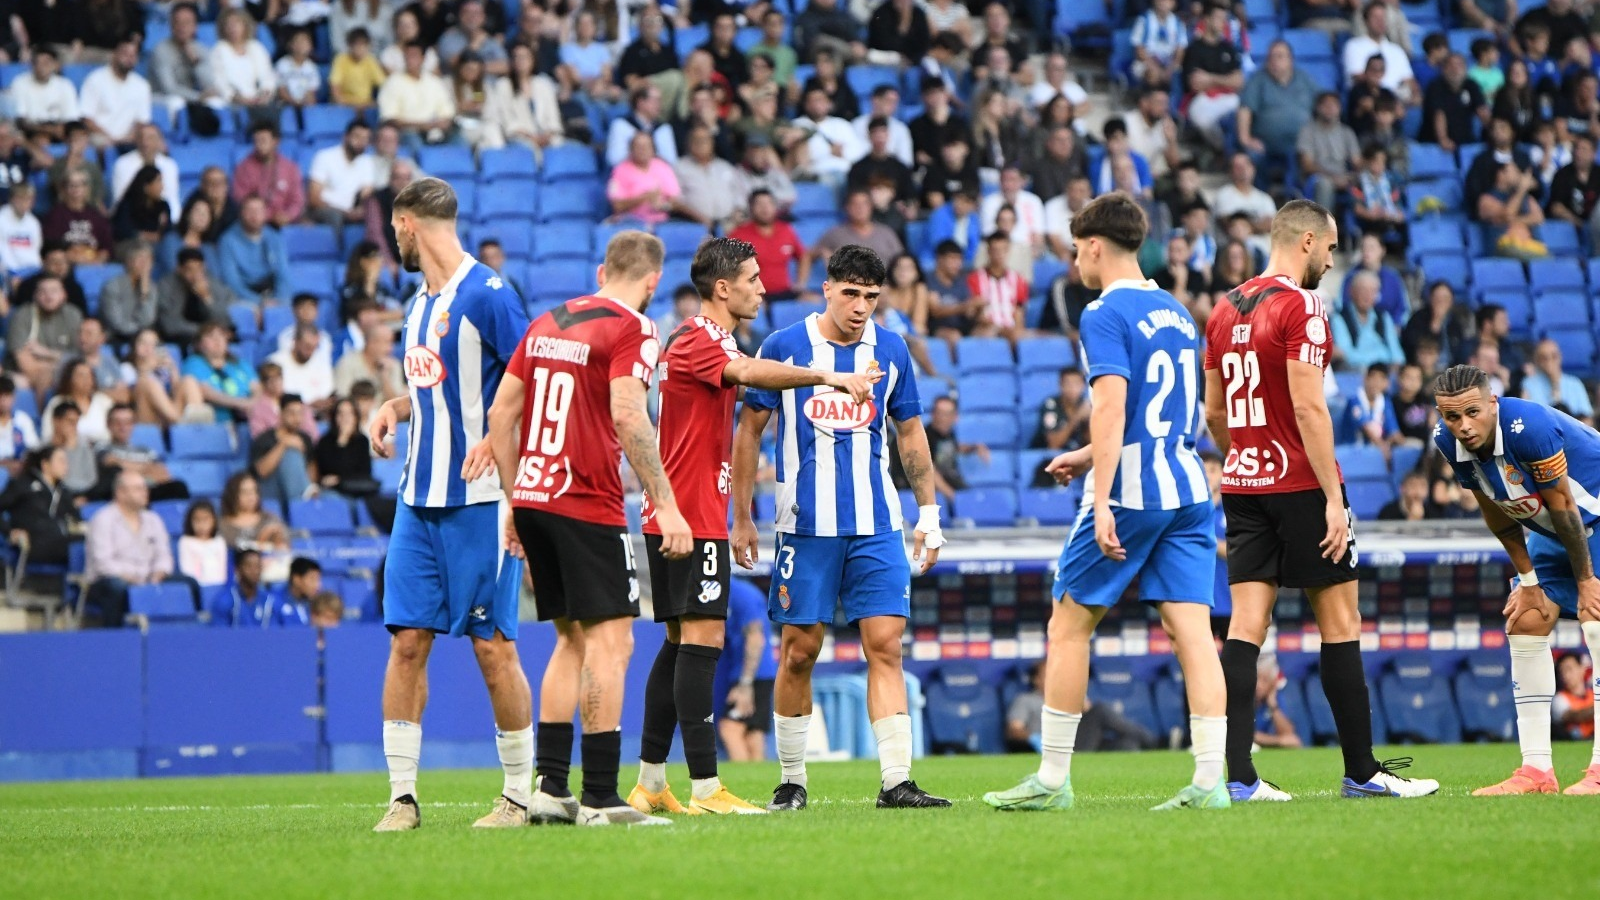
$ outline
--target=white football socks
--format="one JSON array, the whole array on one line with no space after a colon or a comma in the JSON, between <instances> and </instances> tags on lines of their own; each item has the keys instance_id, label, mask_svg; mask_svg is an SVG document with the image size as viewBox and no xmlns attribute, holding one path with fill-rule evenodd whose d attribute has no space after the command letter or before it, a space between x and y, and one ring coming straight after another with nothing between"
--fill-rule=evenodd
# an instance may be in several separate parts
<instances>
[{"instance_id":1,"label":"white football socks","mask_svg":"<svg viewBox=\"0 0 1600 900\"><path fill-rule=\"evenodd\" d=\"M774 714L774 734L781 771L782 782L797 784L803 787L807 784L805 757L811 715L788 717Z\"/></svg>"},{"instance_id":2,"label":"white football socks","mask_svg":"<svg viewBox=\"0 0 1600 900\"><path fill-rule=\"evenodd\" d=\"M1551 742L1551 707L1556 686L1550 636L1508 635L1511 661L1511 673L1519 743L1524 765L1546 772L1553 769Z\"/></svg>"},{"instance_id":3,"label":"white football socks","mask_svg":"<svg viewBox=\"0 0 1600 900\"><path fill-rule=\"evenodd\" d=\"M1600 622L1585 622L1580 626L1592 661L1594 682L1593 687L1596 721L1600 721ZM1597 728L1590 766L1600 766L1600 729Z\"/></svg>"},{"instance_id":4,"label":"white football socks","mask_svg":"<svg viewBox=\"0 0 1600 900\"><path fill-rule=\"evenodd\" d=\"M1212 790L1221 781L1224 769L1227 722L1226 716L1211 717L1190 715L1192 750L1195 761L1194 785L1203 790Z\"/></svg>"},{"instance_id":5,"label":"white football socks","mask_svg":"<svg viewBox=\"0 0 1600 900\"><path fill-rule=\"evenodd\" d=\"M1044 787L1053 791L1064 787L1070 776L1070 765L1079 725L1082 719L1082 713L1068 713L1044 706L1042 710L1041 733L1041 760L1037 777Z\"/></svg>"},{"instance_id":6,"label":"white football socks","mask_svg":"<svg viewBox=\"0 0 1600 900\"><path fill-rule=\"evenodd\" d=\"M913 745L912 724L908 714L900 713L872 722L880 761L882 788L888 790L910 779Z\"/></svg>"},{"instance_id":7,"label":"white football socks","mask_svg":"<svg viewBox=\"0 0 1600 900\"><path fill-rule=\"evenodd\" d=\"M666 780L665 763L649 763L641 760L638 784L647 791L651 793L659 793L665 789L667 785Z\"/></svg>"},{"instance_id":8,"label":"white football socks","mask_svg":"<svg viewBox=\"0 0 1600 900\"><path fill-rule=\"evenodd\" d=\"M504 773L503 795L527 809L531 801L534 746L533 731L531 725L520 730L509 732L496 730L497 749Z\"/></svg>"},{"instance_id":9,"label":"white football socks","mask_svg":"<svg viewBox=\"0 0 1600 900\"><path fill-rule=\"evenodd\" d=\"M691 779L691 798L697 800L707 800L721 789L720 777L714 776L706 779Z\"/></svg>"},{"instance_id":10,"label":"white football socks","mask_svg":"<svg viewBox=\"0 0 1600 900\"><path fill-rule=\"evenodd\" d=\"M382 740L391 782L391 802L407 795L416 796L416 783L418 775L422 730L420 724L402 720L388 720L383 723Z\"/></svg>"}]
</instances>

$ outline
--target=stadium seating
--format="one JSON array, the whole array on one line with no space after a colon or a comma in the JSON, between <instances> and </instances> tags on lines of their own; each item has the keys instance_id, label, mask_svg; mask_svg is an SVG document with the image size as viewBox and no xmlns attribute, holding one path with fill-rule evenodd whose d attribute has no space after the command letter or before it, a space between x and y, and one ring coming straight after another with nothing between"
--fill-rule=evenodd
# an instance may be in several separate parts
<instances>
[{"instance_id":1,"label":"stadium seating","mask_svg":"<svg viewBox=\"0 0 1600 900\"><path fill-rule=\"evenodd\" d=\"M1136 677L1128 663L1117 658L1097 657L1092 661L1087 696L1093 703L1106 705L1155 734L1161 734L1161 725L1148 685Z\"/></svg>"},{"instance_id":2,"label":"stadium seating","mask_svg":"<svg viewBox=\"0 0 1600 900\"><path fill-rule=\"evenodd\" d=\"M196 619L195 603L189 588L181 583L169 582L160 584L138 585L128 589L128 619L142 627L195 623Z\"/></svg>"},{"instance_id":3,"label":"stadium seating","mask_svg":"<svg viewBox=\"0 0 1600 900\"><path fill-rule=\"evenodd\" d=\"M1510 741L1516 737L1516 713L1512 695L1508 661L1505 653L1497 651L1476 651L1467 657L1452 682L1459 707L1463 737L1469 741Z\"/></svg>"},{"instance_id":4,"label":"stadium seating","mask_svg":"<svg viewBox=\"0 0 1600 900\"><path fill-rule=\"evenodd\" d=\"M1395 658L1389 671L1380 678L1378 687L1383 713L1391 739L1399 742L1428 743L1458 742L1461 738L1462 728L1448 679L1434 671L1434 661L1428 653L1411 653Z\"/></svg>"},{"instance_id":5,"label":"stadium seating","mask_svg":"<svg viewBox=\"0 0 1600 900\"><path fill-rule=\"evenodd\" d=\"M975 667L960 663L945 663L928 685L925 692L927 705L925 711L930 750L935 753L1003 753L1003 712L995 688L984 681Z\"/></svg>"}]
</instances>

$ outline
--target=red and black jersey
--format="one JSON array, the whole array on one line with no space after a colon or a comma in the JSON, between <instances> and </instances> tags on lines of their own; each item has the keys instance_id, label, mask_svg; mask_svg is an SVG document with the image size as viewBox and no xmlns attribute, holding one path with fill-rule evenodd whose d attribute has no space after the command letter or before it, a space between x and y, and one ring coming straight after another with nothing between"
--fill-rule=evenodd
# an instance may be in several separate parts
<instances>
[{"instance_id":1,"label":"red and black jersey","mask_svg":"<svg viewBox=\"0 0 1600 900\"><path fill-rule=\"evenodd\" d=\"M683 515L696 540L720 540L728 537L727 521L731 475L731 443L737 387L723 384L722 374L729 362L744 357L732 335L705 316L691 317L667 338L659 370L660 388L659 441L663 467ZM646 495L642 528L648 534L660 534L653 507Z\"/></svg>"},{"instance_id":2,"label":"red and black jersey","mask_svg":"<svg viewBox=\"0 0 1600 900\"><path fill-rule=\"evenodd\" d=\"M621 448L616 436L611 411L611 381L616 378L635 377L648 386L658 363L659 345L655 323L637 311L614 299L587 296L574 299L539 317L530 326L507 371L524 384L520 458L512 495L513 506L536 509L600 525L624 526L626 522L620 473Z\"/></svg>"},{"instance_id":3,"label":"red and black jersey","mask_svg":"<svg viewBox=\"0 0 1600 900\"><path fill-rule=\"evenodd\" d=\"M1300 288L1291 278L1282 275L1256 277L1233 290L1214 309L1207 326L1206 370L1220 370L1231 448L1224 466L1222 493L1285 493L1321 487L1308 461L1289 390L1287 370L1290 360L1325 368L1332 335L1324 306L1317 294Z\"/></svg>"}]
</instances>

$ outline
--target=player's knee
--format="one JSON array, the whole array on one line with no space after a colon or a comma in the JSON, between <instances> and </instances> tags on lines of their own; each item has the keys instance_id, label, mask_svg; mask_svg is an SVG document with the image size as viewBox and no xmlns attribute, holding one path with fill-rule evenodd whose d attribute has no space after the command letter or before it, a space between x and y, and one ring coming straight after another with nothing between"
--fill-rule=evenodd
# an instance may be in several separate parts
<instances>
[{"instance_id":1,"label":"player's knee","mask_svg":"<svg viewBox=\"0 0 1600 900\"><path fill-rule=\"evenodd\" d=\"M899 667L902 659L902 642L899 638L881 637L863 641L863 651L869 664Z\"/></svg>"},{"instance_id":2,"label":"player's knee","mask_svg":"<svg viewBox=\"0 0 1600 900\"><path fill-rule=\"evenodd\" d=\"M1528 610L1507 622L1506 630L1508 635L1527 636L1547 636L1554 631L1558 612L1553 608L1547 611L1535 610Z\"/></svg>"},{"instance_id":3,"label":"player's knee","mask_svg":"<svg viewBox=\"0 0 1600 900\"><path fill-rule=\"evenodd\" d=\"M393 634L391 645L391 655L399 665L411 668L420 668L425 662L432 643L430 634L419 629L404 629Z\"/></svg>"},{"instance_id":4,"label":"player's knee","mask_svg":"<svg viewBox=\"0 0 1600 900\"><path fill-rule=\"evenodd\" d=\"M621 660L625 663L632 653L633 645L632 622L628 619L616 619L596 624L584 629L583 640L583 655L586 660Z\"/></svg>"},{"instance_id":5,"label":"player's knee","mask_svg":"<svg viewBox=\"0 0 1600 900\"><path fill-rule=\"evenodd\" d=\"M786 640L782 646L781 661L786 672L793 675L805 675L811 671L820 653L820 640L813 640L809 634L802 637Z\"/></svg>"},{"instance_id":6,"label":"player's knee","mask_svg":"<svg viewBox=\"0 0 1600 900\"><path fill-rule=\"evenodd\" d=\"M686 618L678 625L682 643L686 644L719 649L723 648L725 637L725 623L722 619L699 618Z\"/></svg>"},{"instance_id":7,"label":"player's knee","mask_svg":"<svg viewBox=\"0 0 1600 900\"><path fill-rule=\"evenodd\" d=\"M475 655L481 669L486 673L496 671L506 666L516 666L518 662L515 643L502 638L494 640L476 640L472 642Z\"/></svg>"}]
</instances>

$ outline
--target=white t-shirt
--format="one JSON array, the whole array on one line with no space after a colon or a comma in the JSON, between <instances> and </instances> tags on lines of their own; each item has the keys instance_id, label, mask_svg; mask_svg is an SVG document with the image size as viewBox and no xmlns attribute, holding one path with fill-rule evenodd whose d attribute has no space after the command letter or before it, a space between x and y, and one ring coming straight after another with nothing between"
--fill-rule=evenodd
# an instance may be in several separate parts
<instances>
[{"instance_id":1,"label":"white t-shirt","mask_svg":"<svg viewBox=\"0 0 1600 900\"><path fill-rule=\"evenodd\" d=\"M291 99L297 103L309 96L314 97L321 85L321 76L316 64L309 59L302 63L295 63L291 57L286 56L279 59L275 66L275 74L280 83L288 92Z\"/></svg>"},{"instance_id":2,"label":"white t-shirt","mask_svg":"<svg viewBox=\"0 0 1600 900\"><path fill-rule=\"evenodd\" d=\"M26 412L14 411L8 421L0 421L0 459L21 459L27 452L39 446L40 439L32 419Z\"/></svg>"},{"instance_id":3,"label":"white t-shirt","mask_svg":"<svg viewBox=\"0 0 1600 900\"><path fill-rule=\"evenodd\" d=\"M808 118L796 118L793 123L796 127L814 132L807 142L810 155L810 167L815 173L847 174L854 163L866 155L870 148L849 122L841 118L829 116L817 123ZM839 144L843 147L841 155L834 155L832 144Z\"/></svg>"},{"instance_id":4,"label":"white t-shirt","mask_svg":"<svg viewBox=\"0 0 1600 900\"><path fill-rule=\"evenodd\" d=\"M284 394L298 394L306 403L314 403L332 396L334 392L334 379L332 365L318 353L314 353L311 359L302 364L295 359L292 353L279 352L270 356L268 360L282 367Z\"/></svg>"},{"instance_id":5,"label":"white t-shirt","mask_svg":"<svg viewBox=\"0 0 1600 900\"><path fill-rule=\"evenodd\" d=\"M1066 247L1071 248L1075 245L1069 228L1074 214L1069 205L1065 194L1056 197L1044 204L1045 235L1057 237Z\"/></svg>"},{"instance_id":6,"label":"white t-shirt","mask_svg":"<svg viewBox=\"0 0 1600 900\"><path fill-rule=\"evenodd\" d=\"M1041 108L1052 100L1059 94L1064 95L1071 104L1075 107L1081 106L1088 98L1087 92L1076 80L1069 78L1058 88L1042 80L1034 84L1030 90L1029 97L1030 104L1036 109Z\"/></svg>"},{"instance_id":7,"label":"white t-shirt","mask_svg":"<svg viewBox=\"0 0 1600 900\"><path fill-rule=\"evenodd\" d=\"M40 222L31 212L26 212L19 218L10 204L0 207L0 268L10 273L41 267L42 233Z\"/></svg>"},{"instance_id":8,"label":"white t-shirt","mask_svg":"<svg viewBox=\"0 0 1600 900\"><path fill-rule=\"evenodd\" d=\"M425 122L453 118L456 112L455 103L445 82L439 77L425 72L417 79L402 71L393 74L387 79L378 94L379 118L405 123Z\"/></svg>"},{"instance_id":9,"label":"white t-shirt","mask_svg":"<svg viewBox=\"0 0 1600 900\"><path fill-rule=\"evenodd\" d=\"M908 126L897 118L889 116L888 120L889 141L888 150L891 155L897 158L908 167L914 168L914 154L912 137ZM869 127L873 116L868 114L857 117L853 122L853 126L861 142L870 149Z\"/></svg>"},{"instance_id":10,"label":"white t-shirt","mask_svg":"<svg viewBox=\"0 0 1600 900\"><path fill-rule=\"evenodd\" d=\"M188 535L179 537L177 566L180 573L192 577L203 588L226 584L229 578L229 551L226 543L220 536L204 539Z\"/></svg>"},{"instance_id":11,"label":"white t-shirt","mask_svg":"<svg viewBox=\"0 0 1600 900\"><path fill-rule=\"evenodd\" d=\"M210 58L213 76L218 90L229 103L257 95L263 92L277 90L277 78L270 58L265 49L258 41L252 39L247 42L243 53L236 52L228 43L220 41L211 49Z\"/></svg>"},{"instance_id":12,"label":"white t-shirt","mask_svg":"<svg viewBox=\"0 0 1600 900\"><path fill-rule=\"evenodd\" d=\"M17 78L10 85L14 116L23 121L56 123L74 121L80 117L77 90L69 80L57 74L41 86L30 72Z\"/></svg>"},{"instance_id":13,"label":"white t-shirt","mask_svg":"<svg viewBox=\"0 0 1600 900\"><path fill-rule=\"evenodd\" d=\"M321 200L330 207L345 213L354 208L356 197L362 189L376 187L373 157L366 152L352 160L347 157L344 147L340 144L322 149L314 155L310 168L309 180L322 185Z\"/></svg>"},{"instance_id":14,"label":"white t-shirt","mask_svg":"<svg viewBox=\"0 0 1600 900\"><path fill-rule=\"evenodd\" d=\"M162 176L164 197L168 204L173 223L177 222L181 214L179 171L176 161L169 155L163 154L157 157L154 164ZM138 172L145 164L142 158L136 151L118 157L112 169L112 206L119 201Z\"/></svg>"},{"instance_id":15,"label":"white t-shirt","mask_svg":"<svg viewBox=\"0 0 1600 900\"><path fill-rule=\"evenodd\" d=\"M1011 204L1017 213L1016 227L1011 231L1010 236L1013 246L1030 244L1035 235L1042 236L1045 231L1044 205L1038 196L1024 189ZM1007 203L1002 193L996 192L983 199L980 209L980 219L985 235L994 230L999 209Z\"/></svg>"},{"instance_id":16,"label":"white t-shirt","mask_svg":"<svg viewBox=\"0 0 1600 900\"><path fill-rule=\"evenodd\" d=\"M136 125L151 122L152 95L149 83L135 71L119 81L112 73L108 65L94 70L85 80L80 94L79 105L81 116L94 122L107 133L116 138L128 137Z\"/></svg>"},{"instance_id":17,"label":"white t-shirt","mask_svg":"<svg viewBox=\"0 0 1600 900\"><path fill-rule=\"evenodd\" d=\"M1218 189L1214 196L1213 207L1216 220L1220 222L1239 212L1245 212L1253 222L1261 218L1275 216L1278 207L1270 195L1251 185L1248 190L1242 191L1230 183Z\"/></svg>"},{"instance_id":18,"label":"white t-shirt","mask_svg":"<svg viewBox=\"0 0 1600 900\"><path fill-rule=\"evenodd\" d=\"M1370 56L1382 54L1385 62L1385 74L1380 84L1384 88L1398 93L1403 83L1414 77L1408 53L1398 45L1388 40L1377 41L1370 37L1352 37L1346 43L1343 53L1343 62L1347 87L1353 83L1355 76L1363 72Z\"/></svg>"}]
</instances>

